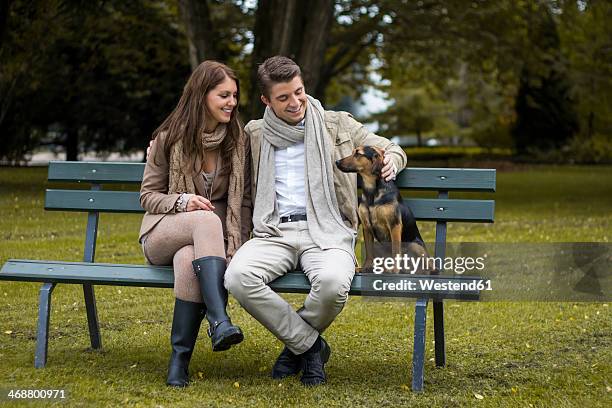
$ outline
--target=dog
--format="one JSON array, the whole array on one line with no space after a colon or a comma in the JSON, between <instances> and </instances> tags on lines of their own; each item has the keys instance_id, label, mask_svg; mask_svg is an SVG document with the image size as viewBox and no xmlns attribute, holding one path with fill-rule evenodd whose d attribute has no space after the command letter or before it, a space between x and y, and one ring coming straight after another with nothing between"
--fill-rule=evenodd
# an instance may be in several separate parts
<instances>
[{"instance_id":1,"label":"dog","mask_svg":"<svg viewBox=\"0 0 612 408\"><path fill-rule=\"evenodd\" d=\"M339 170L347 173L356 172L362 177L362 194L359 200L358 213L360 221L363 227L366 255L365 263L361 271L371 272L375 255L374 240L382 244L391 243L391 254L395 260L398 255L403 257L401 243L407 243L407 253L413 257L423 257L428 258L428 253L416 223L415 217L409 207L404 203L399 190L394 182L386 182L381 176L384 154L384 150L371 146L358 146L351 155L336 161L336 165ZM397 265L389 271L399 273Z\"/></svg>"}]
</instances>

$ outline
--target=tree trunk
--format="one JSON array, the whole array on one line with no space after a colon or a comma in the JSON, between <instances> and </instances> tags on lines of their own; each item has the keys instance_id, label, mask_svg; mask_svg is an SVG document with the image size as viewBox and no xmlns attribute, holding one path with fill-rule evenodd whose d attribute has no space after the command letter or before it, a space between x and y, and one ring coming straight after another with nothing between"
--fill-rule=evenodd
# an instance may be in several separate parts
<instances>
[{"instance_id":1,"label":"tree trunk","mask_svg":"<svg viewBox=\"0 0 612 408\"><path fill-rule=\"evenodd\" d=\"M320 89L317 84L322 80L323 68L328 39L330 32L334 9L334 2L331 0L313 0L308 2L311 6L308 12L308 19L305 21L304 28L301 38L302 43L297 61L301 68L303 77L307 91L312 95L318 98L323 98L325 89Z\"/></svg>"},{"instance_id":2,"label":"tree trunk","mask_svg":"<svg viewBox=\"0 0 612 408\"><path fill-rule=\"evenodd\" d=\"M310 94L322 100L325 89L318 85L323 73L323 64L334 13L334 0L258 0L253 32L255 40L251 60L249 99L248 106L244 111L245 119L261 118L265 106L260 102L260 92L257 85L257 68L265 59L275 55L283 55L294 59L301 67L306 90ZM218 50L214 40L216 31L212 23L209 5L206 0L178 0L181 16L186 28L190 51L190 62L193 70L204 59L220 59L223 55L222 50Z\"/></svg>"},{"instance_id":3,"label":"tree trunk","mask_svg":"<svg viewBox=\"0 0 612 408\"><path fill-rule=\"evenodd\" d=\"M190 64L193 70L203 61L207 59L218 59L218 51L215 45L215 41L214 28L210 16L210 11L207 0L179 0L179 7L182 19L185 25L189 46Z\"/></svg>"},{"instance_id":4,"label":"tree trunk","mask_svg":"<svg viewBox=\"0 0 612 408\"><path fill-rule=\"evenodd\" d=\"M263 114L264 106L260 100L260 91L257 85L257 68L265 59L275 55L285 55L295 60L301 67L306 90L310 94L318 90L317 86L320 76L326 47L333 16L334 4L333 0L313 0L309 1L287 0L260 0L256 11L254 32L255 42L252 57L252 63L250 79L251 88L249 93L250 97L249 104L246 110L246 119L260 118ZM314 94L315 98L321 95Z\"/></svg>"}]
</instances>

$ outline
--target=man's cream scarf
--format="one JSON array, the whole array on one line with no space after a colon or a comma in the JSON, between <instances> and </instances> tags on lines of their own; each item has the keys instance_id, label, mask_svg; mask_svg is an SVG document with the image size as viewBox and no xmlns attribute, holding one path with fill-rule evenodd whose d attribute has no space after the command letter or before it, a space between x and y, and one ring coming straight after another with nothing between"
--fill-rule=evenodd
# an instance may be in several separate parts
<instances>
[{"instance_id":1,"label":"man's cream scarf","mask_svg":"<svg viewBox=\"0 0 612 408\"><path fill-rule=\"evenodd\" d=\"M345 225L339 211L334 185L332 156L334 147L326 130L324 120L324 110L319 101L309 96L303 129L288 124L276 116L270 107L266 108L264 115L264 125L257 184L257 192L253 215L254 235L258 237L282 236L278 227L280 219L276 205L275 176L275 148L282 149L303 141L305 145L305 184L308 230L315 244L322 249L335 248L343 249L353 253L354 231Z\"/></svg>"},{"instance_id":2,"label":"man's cream scarf","mask_svg":"<svg viewBox=\"0 0 612 408\"><path fill-rule=\"evenodd\" d=\"M227 250L227 256L232 257L241 244L241 211L244 188L245 151L242 133L231 155L231 172L229 180L226 217L226 227L228 243ZM193 177L184 172L184 159L182 138L173 145L170 157L169 193L184 193L197 194L193 181ZM227 130L226 125L220 123L213 133L204 133L202 139L205 150L212 150L219 147L226 136Z\"/></svg>"}]
</instances>

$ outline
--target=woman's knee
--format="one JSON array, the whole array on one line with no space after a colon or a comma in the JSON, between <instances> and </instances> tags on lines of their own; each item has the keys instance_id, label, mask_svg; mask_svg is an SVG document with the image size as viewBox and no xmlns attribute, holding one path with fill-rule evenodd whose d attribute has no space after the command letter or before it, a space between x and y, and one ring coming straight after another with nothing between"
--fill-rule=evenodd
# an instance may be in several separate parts
<instances>
[{"instance_id":1,"label":"woman's knee","mask_svg":"<svg viewBox=\"0 0 612 408\"><path fill-rule=\"evenodd\" d=\"M221 220L218 215L211 211L198 210L185 213L190 215L190 221L195 228L206 228L211 230L215 230L222 231L222 224Z\"/></svg>"}]
</instances>

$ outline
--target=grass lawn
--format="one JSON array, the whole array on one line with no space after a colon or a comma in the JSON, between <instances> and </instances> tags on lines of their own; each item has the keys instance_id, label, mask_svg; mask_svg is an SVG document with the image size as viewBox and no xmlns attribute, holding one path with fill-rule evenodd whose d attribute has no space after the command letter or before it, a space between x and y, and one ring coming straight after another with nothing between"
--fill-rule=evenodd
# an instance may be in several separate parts
<instances>
[{"instance_id":1,"label":"grass lawn","mask_svg":"<svg viewBox=\"0 0 612 408\"><path fill-rule=\"evenodd\" d=\"M420 395L410 392L413 316L413 302L376 302L354 297L325 335L332 348L328 385L306 390L296 377L280 382L269 379L270 369L282 345L231 299L229 309L234 322L240 325L247 336L242 344L225 353L213 353L203 329L191 366L193 385L181 391L164 386L169 350L169 338L173 301L172 291L165 289L114 287L96 287L104 348L102 352L90 351L83 297L79 285L58 285L53 294L48 367L39 371L33 368L39 284L0 282L0 389L66 389L68 401L56 403L61 406L292 406L382 406L447 407L612 406L612 315L608 303L447 302L446 319L448 367L441 369L434 368L431 308L428 321L425 392ZM497 193L476 196L496 198L495 225L449 224L450 241L505 242L609 242L612 238L612 167L534 167L498 173ZM0 264L11 258L81 261L86 215L75 213L43 211L46 168L0 169ZM100 225L97 262L143 263L137 237L141 216L103 214ZM433 241L434 226L430 223L420 223L426 241ZM297 309L303 296L289 295Z\"/></svg>"}]
</instances>

